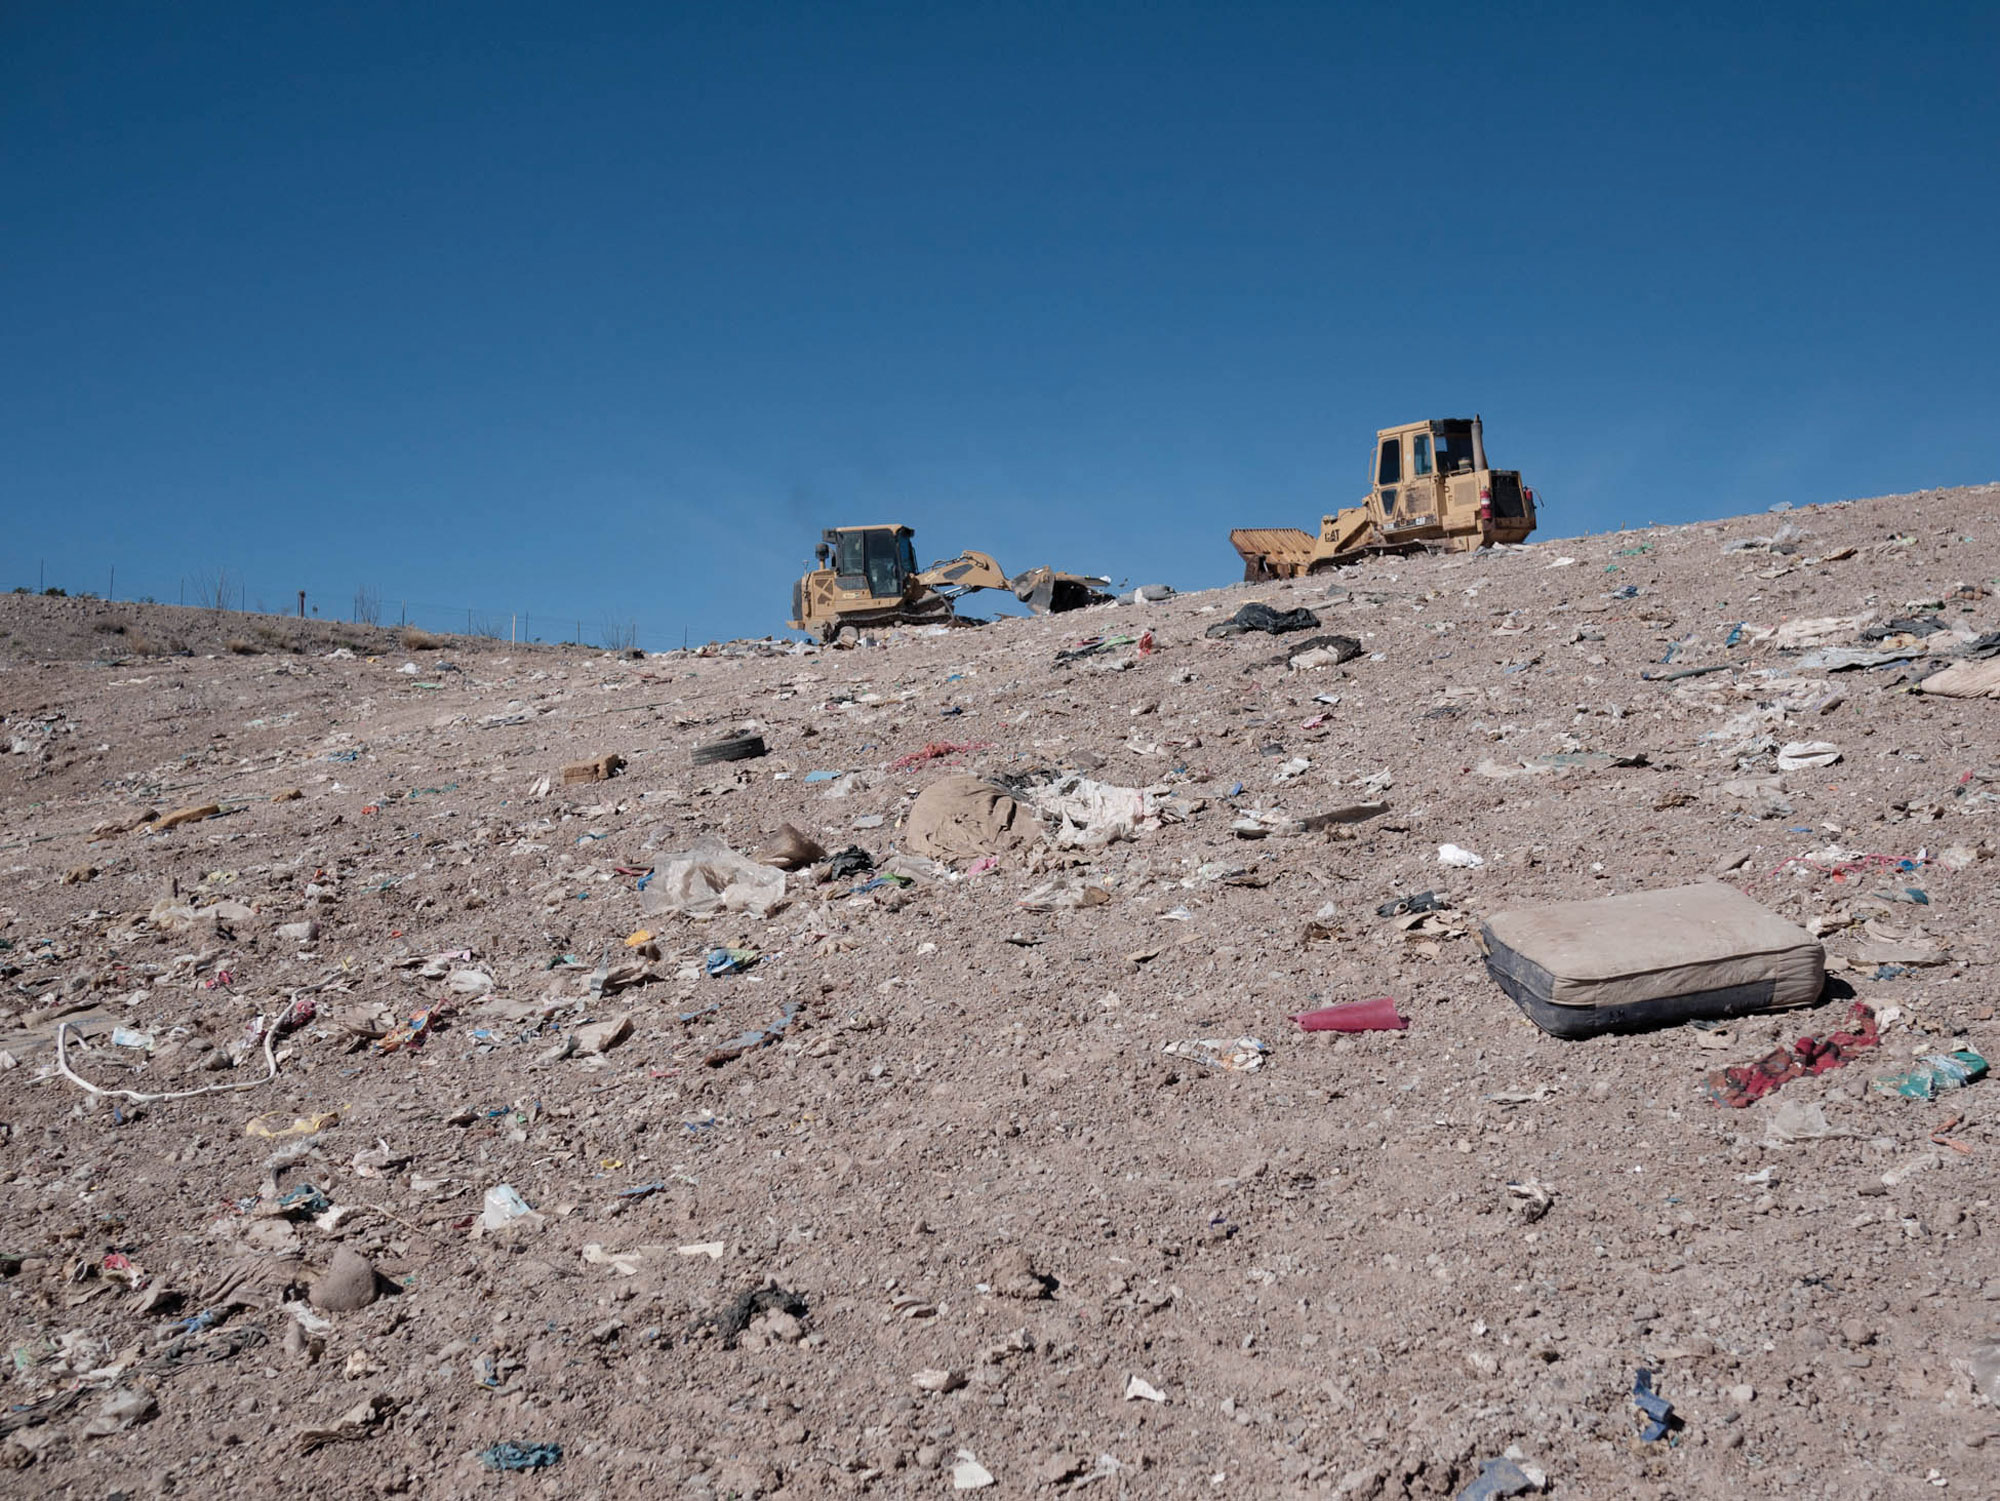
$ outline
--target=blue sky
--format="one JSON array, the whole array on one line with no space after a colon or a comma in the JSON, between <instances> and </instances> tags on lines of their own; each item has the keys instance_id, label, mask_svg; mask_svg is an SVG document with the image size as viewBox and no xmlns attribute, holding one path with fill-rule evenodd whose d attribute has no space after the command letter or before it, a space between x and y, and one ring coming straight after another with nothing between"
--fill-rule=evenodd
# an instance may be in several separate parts
<instances>
[{"instance_id":1,"label":"blue sky","mask_svg":"<svg viewBox=\"0 0 2000 1501\"><path fill-rule=\"evenodd\" d=\"M0 7L0 506L0 587L35 582L161 598L224 567L275 609L304 588L325 615L348 615L362 585L433 623L526 611L536 635L635 620L642 645L782 630L789 588L824 524L906 520L924 560L979 546L1015 571L1042 563L1194 588L1236 578L1232 525L1306 525L1360 495L1372 431L1420 417L1484 413L1492 461L1524 471L1550 535L1999 478L2000 7L1963 5L616 4L16 4Z\"/></svg>"}]
</instances>

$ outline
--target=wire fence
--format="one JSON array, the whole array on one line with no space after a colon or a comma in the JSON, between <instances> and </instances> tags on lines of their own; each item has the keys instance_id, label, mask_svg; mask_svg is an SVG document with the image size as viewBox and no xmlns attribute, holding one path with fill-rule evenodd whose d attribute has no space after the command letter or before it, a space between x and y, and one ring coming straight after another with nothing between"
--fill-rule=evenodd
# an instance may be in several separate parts
<instances>
[{"instance_id":1,"label":"wire fence","mask_svg":"<svg viewBox=\"0 0 2000 1501\"><path fill-rule=\"evenodd\" d=\"M237 573L223 569L179 576L173 596L117 593L117 568L107 569L105 592L48 585L46 567L39 567L35 586L15 584L12 592L148 604L161 604L396 629L414 628L430 634L467 636L512 643L566 643L615 650L665 650L702 644L719 638L690 624L640 618L631 612L602 606L586 612L430 601L390 595L370 585L348 590L297 589L275 594L251 585Z\"/></svg>"}]
</instances>

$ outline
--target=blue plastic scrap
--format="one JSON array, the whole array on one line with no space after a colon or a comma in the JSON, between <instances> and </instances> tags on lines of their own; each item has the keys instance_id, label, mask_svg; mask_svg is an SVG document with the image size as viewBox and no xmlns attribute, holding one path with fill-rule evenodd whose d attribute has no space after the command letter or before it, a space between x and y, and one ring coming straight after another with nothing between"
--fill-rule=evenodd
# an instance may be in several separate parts
<instances>
[{"instance_id":1,"label":"blue plastic scrap","mask_svg":"<svg viewBox=\"0 0 2000 1501\"><path fill-rule=\"evenodd\" d=\"M283 1210L296 1210L314 1215L325 1213L331 1206L323 1191L308 1182L296 1186L278 1200L278 1207Z\"/></svg>"},{"instance_id":2,"label":"blue plastic scrap","mask_svg":"<svg viewBox=\"0 0 2000 1501\"><path fill-rule=\"evenodd\" d=\"M805 774L804 781L809 784L829 782L836 780L845 773L829 770L813 770Z\"/></svg>"},{"instance_id":3,"label":"blue plastic scrap","mask_svg":"<svg viewBox=\"0 0 2000 1501\"><path fill-rule=\"evenodd\" d=\"M711 977L743 972L755 964L761 956L760 951L748 948L731 948L725 947L711 950L706 957L704 964L706 973Z\"/></svg>"},{"instance_id":4,"label":"blue plastic scrap","mask_svg":"<svg viewBox=\"0 0 2000 1501\"><path fill-rule=\"evenodd\" d=\"M1666 1438L1671 1429L1680 1425L1671 1404L1653 1391L1653 1372L1642 1367L1636 1372L1632 1390L1632 1401L1646 1419L1641 1428L1640 1437L1642 1442L1655 1442Z\"/></svg>"},{"instance_id":5,"label":"blue plastic scrap","mask_svg":"<svg viewBox=\"0 0 2000 1501\"><path fill-rule=\"evenodd\" d=\"M538 1469L555 1465L563 1458L562 1444L555 1442L524 1444L513 1441L501 1441L484 1450L479 1456L483 1465L494 1471Z\"/></svg>"},{"instance_id":6,"label":"blue plastic scrap","mask_svg":"<svg viewBox=\"0 0 2000 1501\"><path fill-rule=\"evenodd\" d=\"M1540 1487L1511 1459L1501 1458L1483 1461L1480 1474L1458 1494L1455 1501L1497 1501L1538 1491Z\"/></svg>"}]
</instances>

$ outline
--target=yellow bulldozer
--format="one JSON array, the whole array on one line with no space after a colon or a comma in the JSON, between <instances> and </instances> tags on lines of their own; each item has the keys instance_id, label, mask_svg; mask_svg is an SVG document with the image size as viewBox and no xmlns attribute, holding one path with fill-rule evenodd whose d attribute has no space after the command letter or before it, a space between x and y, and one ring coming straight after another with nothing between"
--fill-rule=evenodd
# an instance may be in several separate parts
<instances>
[{"instance_id":1,"label":"yellow bulldozer","mask_svg":"<svg viewBox=\"0 0 2000 1501\"><path fill-rule=\"evenodd\" d=\"M1232 530L1231 543L1244 561L1246 582L1298 577L1372 555L1430 550L1465 551L1497 543L1520 543L1533 532L1536 521L1534 493L1521 485L1519 472L1487 468L1481 417L1469 419L1435 419L1379 430L1370 461L1370 491L1360 504L1324 517L1317 536L1295 527Z\"/></svg>"},{"instance_id":2,"label":"yellow bulldozer","mask_svg":"<svg viewBox=\"0 0 2000 1501\"><path fill-rule=\"evenodd\" d=\"M1062 573L1044 566L1010 578L990 555L971 550L922 570L916 566L912 528L900 523L827 528L815 551L818 565L793 584L790 629L816 633L823 642L834 642L844 628L899 624L970 624L954 613L956 600L975 589L1005 589L1038 614L1063 612L1109 601L1108 578Z\"/></svg>"}]
</instances>

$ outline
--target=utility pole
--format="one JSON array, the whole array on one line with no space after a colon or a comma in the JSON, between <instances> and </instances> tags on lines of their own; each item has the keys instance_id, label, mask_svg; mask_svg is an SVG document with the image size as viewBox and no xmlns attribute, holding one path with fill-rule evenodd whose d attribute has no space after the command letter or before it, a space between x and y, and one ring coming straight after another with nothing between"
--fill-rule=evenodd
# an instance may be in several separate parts
<instances>
[{"instance_id":1,"label":"utility pole","mask_svg":"<svg viewBox=\"0 0 2000 1501\"><path fill-rule=\"evenodd\" d=\"M111 565L110 570L110 581L108 586L106 598L109 600L115 598L115 565Z\"/></svg>"}]
</instances>

